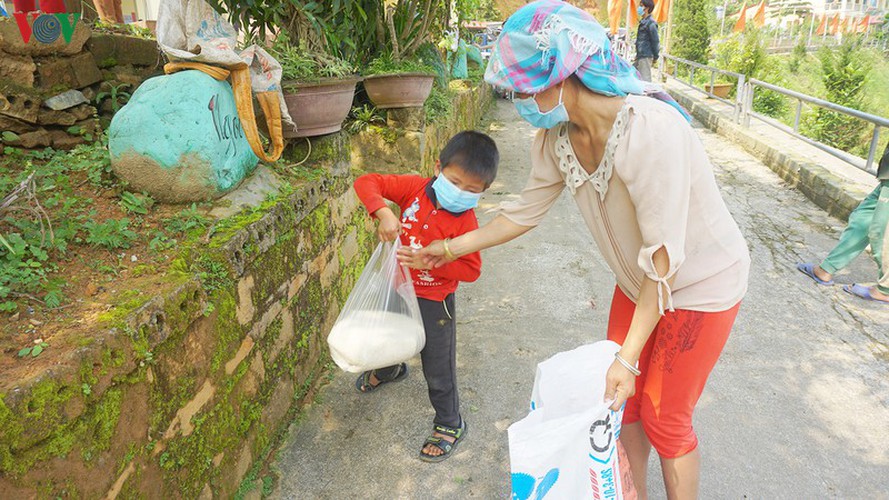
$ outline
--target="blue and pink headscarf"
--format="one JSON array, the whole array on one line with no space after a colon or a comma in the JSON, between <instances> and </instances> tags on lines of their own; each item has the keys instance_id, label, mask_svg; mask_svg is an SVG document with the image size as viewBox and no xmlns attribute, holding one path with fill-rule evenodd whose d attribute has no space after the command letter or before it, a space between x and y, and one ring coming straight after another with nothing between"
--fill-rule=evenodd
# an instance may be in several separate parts
<instances>
[{"instance_id":1,"label":"blue and pink headscarf","mask_svg":"<svg viewBox=\"0 0 889 500\"><path fill-rule=\"evenodd\" d=\"M661 87L641 80L633 66L613 52L604 28L587 12L559 0L538 0L521 8L506 21L497 40L485 73L485 81L492 85L525 94L538 94L575 74L589 90L608 96L625 96L629 94L647 95L664 101L677 109L689 120L687 113Z\"/></svg>"}]
</instances>

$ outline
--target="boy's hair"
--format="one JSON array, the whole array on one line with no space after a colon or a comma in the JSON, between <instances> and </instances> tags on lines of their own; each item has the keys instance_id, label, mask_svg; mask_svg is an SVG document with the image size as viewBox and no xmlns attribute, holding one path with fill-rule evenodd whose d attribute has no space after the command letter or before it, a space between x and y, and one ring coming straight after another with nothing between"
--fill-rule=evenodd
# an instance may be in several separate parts
<instances>
[{"instance_id":1,"label":"boy's hair","mask_svg":"<svg viewBox=\"0 0 889 500\"><path fill-rule=\"evenodd\" d=\"M653 12L654 6L654 1L652 0L641 0L641 4L649 13Z\"/></svg>"},{"instance_id":2,"label":"boy's hair","mask_svg":"<svg viewBox=\"0 0 889 500\"><path fill-rule=\"evenodd\" d=\"M440 166L441 170L452 164L459 166L468 173L477 177L485 182L486 187L490 186L496 177L499 158L499 153L495 141L486 134L475 131L462 131L451 138L439 155Z\"/></svg>"}]
</instances>

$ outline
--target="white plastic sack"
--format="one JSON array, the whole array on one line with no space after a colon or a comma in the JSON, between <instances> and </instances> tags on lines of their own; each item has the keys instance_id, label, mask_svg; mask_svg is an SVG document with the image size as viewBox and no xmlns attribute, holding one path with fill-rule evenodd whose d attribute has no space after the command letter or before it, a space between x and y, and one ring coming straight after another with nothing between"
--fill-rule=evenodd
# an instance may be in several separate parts
<instances>
[{"instance_id":1,"label":"white plastic sack","mask_svg":"<svg viewBox=\"0 0 889 500\"><path fill-rule=\"evenodd\" d=\"M419 353L425 345L425 333L417 299L409 271L397 262L396 253L401 243L397 240L393 243L379 243L348 298L328 338L332 358L342 370L358 373L368 370L390 366L406 361Z\"/></svg>"},{"instance_id":2,"label":"white plastic sack","mask_svg":"<svg viewBox=\"0 0 889 500\"><path fill-rule=\"evenodd\" d=\"M237 51L238 34L234 27L203 0L165 0L160 3L157 24L157 41L162 51L172 60L198 62L229 68L246 65L250 67L251 86L254 93L278 91L282 121L294 126L281 91L282 68L278 62L262 48L254 44L241 51Z\"/></svg>"},{"instance_id":3,"label":"white plastic sack","mask_svg":"<svg viewBox=\"0 0 889 500\"><path fill-rule=\"evenodd\" d=\"M620 346L612 341L602 341L558 354L539 364L532 394L531 411L527 417L511 425L508 430L512 480L512 496L513 500L540 499L622 499L624 486L619 464L617 439L620 433L623 408L615 412L609 409L611 402L604 402L605 376Z\"/></svg>"}]
</instances>

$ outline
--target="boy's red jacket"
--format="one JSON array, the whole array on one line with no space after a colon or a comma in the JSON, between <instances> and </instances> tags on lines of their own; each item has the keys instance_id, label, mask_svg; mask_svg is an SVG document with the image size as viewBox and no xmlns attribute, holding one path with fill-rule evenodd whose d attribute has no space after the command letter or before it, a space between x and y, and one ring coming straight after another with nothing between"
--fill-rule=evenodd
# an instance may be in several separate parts
<instances>
[{"instance_id":1,"label":"boy's red jacket","mask_svg":"<svg viewBox=\"0 0 889 500\"><path fill-rule=\"evenodd\" d=\"M420 249L432 241L455 237L478 228L477 218L473 210L455 214L436 207L436 198L432 185L433 179L412 175L390 175L369 174L358 177L354 184L355 191L371 215L386 205L385 200L391 200L401 208L402 245ZM441 301L456 290L459 282L473 282L481 275L481 257L479 251L461 257L453 262L432 270L411 270L417 297Z\"/></svg>"}]
</instances>

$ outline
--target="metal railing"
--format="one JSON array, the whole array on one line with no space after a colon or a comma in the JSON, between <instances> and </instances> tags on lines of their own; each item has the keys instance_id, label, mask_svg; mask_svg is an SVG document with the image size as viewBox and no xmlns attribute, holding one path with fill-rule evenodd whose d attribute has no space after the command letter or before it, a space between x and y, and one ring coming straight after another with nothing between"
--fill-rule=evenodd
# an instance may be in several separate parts
<instances>
[{"instance_id":1,"label":"metal railing","mask_svg":"<svg viewBox=\"0 0 889 500\"><path fill-rule=\"evenodd\" d=\"M879 145L880 128L889 128L889 119L846 107L821 99L732 72L664 54L659 63L660 74L671 76L680 83L705 93L709 96L733 107L733 121L749 128L751 118L755 118L873 175L878 173L874 165ZM826 109L862 120L874 126L869 148L868 157L864 159L806 136L799 132L804 103L809 105ZM796 108L792 127L773 118L756 112L752 106L757 89L770 91L791 99L796 99ZM714 95L712 90L717 73L737 79L735 100L731 101ZM709 71L711 75L710 80L710 91L695 85L694 76L696 71ZM678 72L680 64L689 68L687 81L679 77ZM672 61L675 66L671 73L664 70L665 61Z\"/></svg>"},{"instance_id":2,"label":"metal railing","mask_svg":"<svg viewBox=\"0 0 889 500\"><path fill-rule=\"evenodd\" d=\"M663 54L659 61L659 70L661 74L671 74L678 81L690 87L703 92L709 96L733 107L733 119L736 123L740 118L743 106L744 98L743 93L745 88L746 76L742 74L724 70L667 54ZM721 75L730 79L734 79L736 83L734 101L718 96L713 92L717 83L717 75ZM695 84L695 72L710 72L709 86L699 87ZM679 78L679 67L688 67L688 81ZM673 72L665 72L665 61L671 61L674 65Z\"/></svg>"},{"instance_id":3,"label":"metal railing","mask_svg":"<svg viewBox=\"0 0 889 500\"><path fill-rule=\"evenodd\" d=\"M874 175L878 174L874 162L878 150L880 130L883 127L889 127L889 119L863 112L765 82L752 78L747 81L744 92L744 102L742 112L742 123L745 127L749 127L751 117L759 120L791 135L856 167ZM874 128L872 135L867 160L805 136L799 131L804 103L853 117L872 124ZM754 97L758 87L796 100L797 104L792 127L785 124L775 119L756 112L753 108Z\"/></svg>"}]
</instances>

